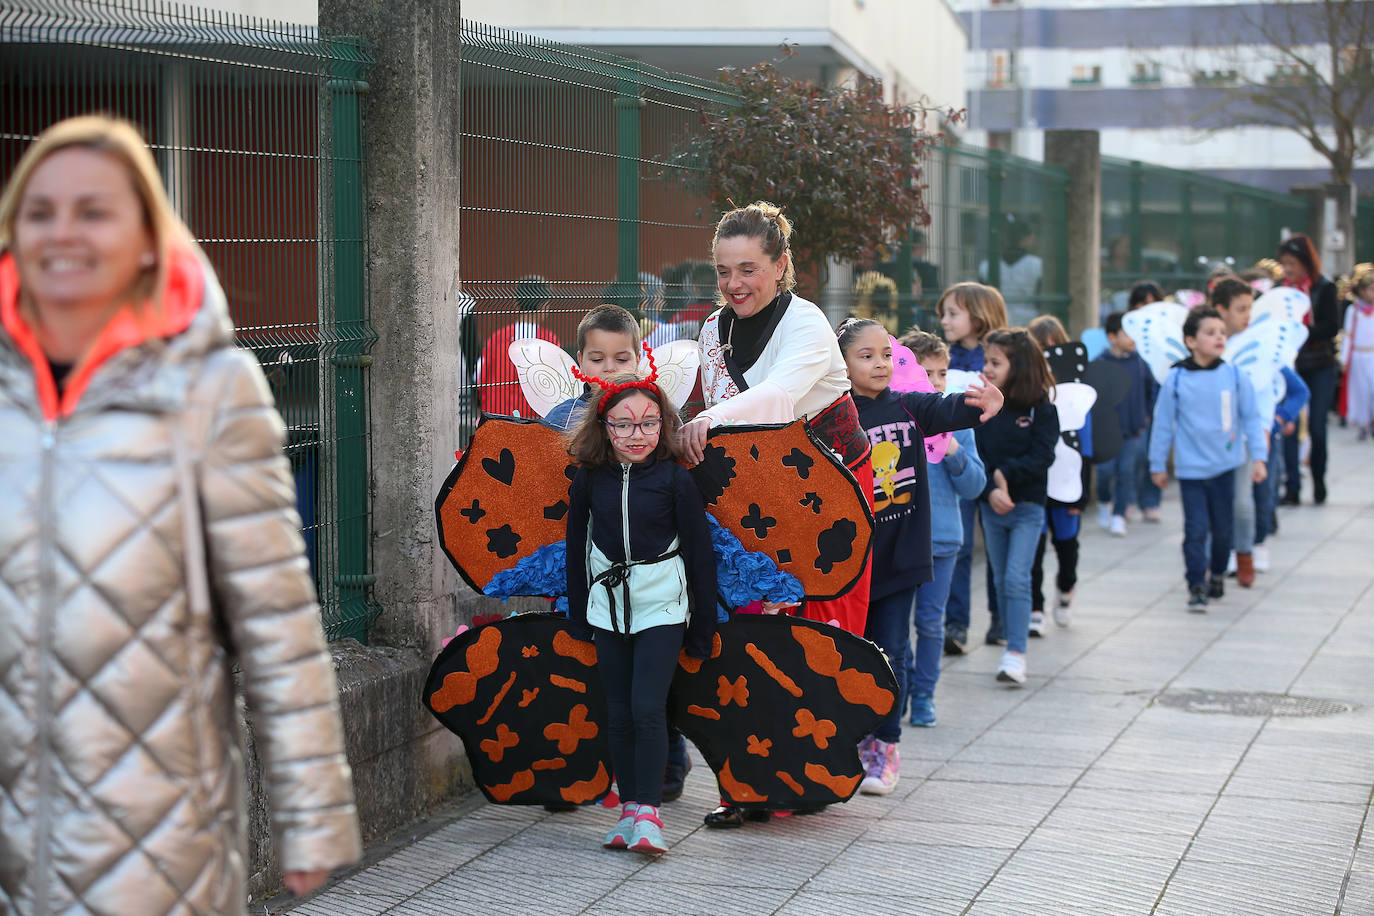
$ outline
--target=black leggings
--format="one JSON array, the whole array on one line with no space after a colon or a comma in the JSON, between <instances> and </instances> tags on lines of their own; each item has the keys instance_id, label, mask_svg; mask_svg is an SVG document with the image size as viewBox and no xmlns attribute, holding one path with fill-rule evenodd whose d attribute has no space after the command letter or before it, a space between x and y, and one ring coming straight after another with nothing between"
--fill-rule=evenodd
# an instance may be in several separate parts
<instances>
[{"instance_id":1,"label":"black leggings","mask_svg":"<svg viewBox=\"0 0 1374 916\"><path fill-rule=\"evenodd\" d=\"M662 788L667 759L667 730L666 701L685 637L685 624L651 628L627 637L600 630L594 634L599 669L607 703L609 748L622 802L660 806L662 799Z\"/></svg>"}]
</instances>

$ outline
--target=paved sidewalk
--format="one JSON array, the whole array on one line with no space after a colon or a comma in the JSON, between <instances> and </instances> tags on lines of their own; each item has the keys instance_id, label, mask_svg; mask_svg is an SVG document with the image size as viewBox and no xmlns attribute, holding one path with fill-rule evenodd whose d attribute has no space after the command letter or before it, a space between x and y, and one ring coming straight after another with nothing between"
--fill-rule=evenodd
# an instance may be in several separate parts
<instances>
[{"instance_id":1,"label":"paved sidewalk","mask_svg":"<svg viewBox=\"0 0 1374 916\"><path fill-rule=\"evenodd\" d=\"M365 914L618 914L660 911L675 914L1264 914L1374 914L1374 841L1365 835L1374 775L1374 443L1355 443L1353 430L1332 428L1331 502L1282 510L1273 566L1249 591L1229 583L1227 597L1201 617L1184 611L1177 486L1167 490L1163 525L1133 524L1126 539L1111 538L1087 523L1072 626L1031 643L1028 685L1015 691L993 681L1000 650L983 648L946 666L937 692L938 728L905 730L901 782L890 798L861 797L815 816L786 818L731 831L705 830L700 817L716 803L714 781L698 756L683 799L664 808L671 851L658 862L598 847L614 816L603 808L564 814L488 805L477 797L391 842L385 855L289 910L293 916ZM1274 694L1334 701L1335 706L1289 702L1272 714L1259 714Z\"/></svg>"}]
</instances>

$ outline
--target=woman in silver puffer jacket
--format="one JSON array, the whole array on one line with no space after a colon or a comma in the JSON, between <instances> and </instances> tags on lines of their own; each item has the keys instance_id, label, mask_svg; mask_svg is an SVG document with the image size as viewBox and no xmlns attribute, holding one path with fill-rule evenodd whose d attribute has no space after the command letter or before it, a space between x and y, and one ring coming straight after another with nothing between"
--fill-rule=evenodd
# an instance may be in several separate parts
<instances>
[{"instance_id":1,"label":"woman in silver puffer jacket","mask_svg":"<svg viewBox=\"0 0 1374 916\"><path fill-rule=\"evenodd\" d=\"M282 451L283 427L254 358L235 347L224 298L198 247L167 203L152 157L133 127L95 116L58 123L30 146L0 200L0 742L0 913L242 914L246 865L241 757L231 665L237 661L253 720L288 886L299 894L319 885L332 868L357 860L359 844L349 768L344 754L335 680L299 532L292 477Z\"/></svg>"}]
</instances>

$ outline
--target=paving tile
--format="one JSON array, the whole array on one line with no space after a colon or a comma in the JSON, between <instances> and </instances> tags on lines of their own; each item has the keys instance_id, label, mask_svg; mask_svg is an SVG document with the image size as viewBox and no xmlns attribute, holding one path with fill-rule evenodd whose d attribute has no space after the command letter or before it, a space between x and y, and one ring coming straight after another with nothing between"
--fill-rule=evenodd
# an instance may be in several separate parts
<instances>
[{"instance_id":1,"label":"paving tile","mask_svg":"<svg viewBox=\"0 0 1374 916\"><path fill-rule=\"evenodd\" d=\"M1169 883L1155 913L1167 915L1235 913L1287 916L1334 912L1342 879L1342 874L1276 867L1263 862L1244 864L1196 862L1185 859Z\"/></svg>"},{"instance_id":2,"label":"paving tile","mask_svg":"<svg viewBox=\"0 0 1374 916\"><path fill-rule=\"evenodd\" d=\"M621 916L655 910L659 907L684 916L755 916L776 911L792 896L793 891L773 888L730 887L719 889L710 886L671 882L655 882L650 887L635 883L621 885L585 911L589 915Z\"/></svg>"},{"instance_id":3,"label":"paving tile","mask_svg":"<svg viewBox=\"0 0 1374 916\"><path fill-rule=\"evenodd\" d=\"M979 901L999 901L1017 903L1027 912L1059 912L1063 907L1095 908L1107 905L1126 907L1137 913L1148 912L1175 865L1175 859L1126 856L1077 855L1055 859L1053 869L1047 869L1044 855L1026 850L1016 854L979 895Z\"/></svg>"},{"instance_id":4,"label":"paving tile","mask_svg":"<svg viewBox=\"0 0 1374 916\"><path fill-rule=\"evenodd\" d=\"M906 894L831 893L805 890L797 893L775 912L775 916L816 916L821 913L830 916L873 916L877 914L890 914L894 916L956 916L964 912L968 902L962 898L939 898L926 895L918 889Z\"/></svg>"}]
</instances>

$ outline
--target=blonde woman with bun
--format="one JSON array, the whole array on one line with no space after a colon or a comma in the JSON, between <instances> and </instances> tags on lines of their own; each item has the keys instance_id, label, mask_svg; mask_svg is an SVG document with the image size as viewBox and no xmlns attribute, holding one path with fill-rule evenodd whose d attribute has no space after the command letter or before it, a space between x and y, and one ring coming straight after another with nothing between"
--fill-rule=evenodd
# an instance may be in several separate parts
<instances>
[{"instance_id":1,"label":"blonde woman with bun","mask_svg":"<svg viewBox=\"0 0 1374 916\"><path fill-rule=\"evenodd\" d=\"M357 860L360 846L331 663L299 530L292 476L282 450L284 430L255 359L235 346L223 293L190 234L170 208L150 152L131 124L103 117L82 117L55 124L29 147L0 198L0 478L0 792L0 911L19 913L242 913L247 869L235 675L248 701L288 889L301 894L320 886L331 869Z\"/></svg>"},{"instance_id":2,"label":"blonde woman with bun","mask_svg":"<svg viewBox=\"0 0 1374 916\"><path fill-rule=\"evenodd\" d=\"M684 459L691 465L702 460L709 430L725 424L776 423L804 419L852 472L872 505L873 475L868 437L860 425L845 364L834 332L821 309L793 292L796 276L790 245L792 225L776 205L759 202L724 213L718 224L712 247L717 277L719 306L703 323L699 339L702 390L707 407L680 431ZM868 609L870 571L867 564L858 583L846 595L831 601L805 603L797 613L810 619L836 624L862 637ZM708 827L735 827L745 819L742 809L723 804L705 817ZM764 604L765 614L785 609Z\"/></svg>"}]
</instances>

